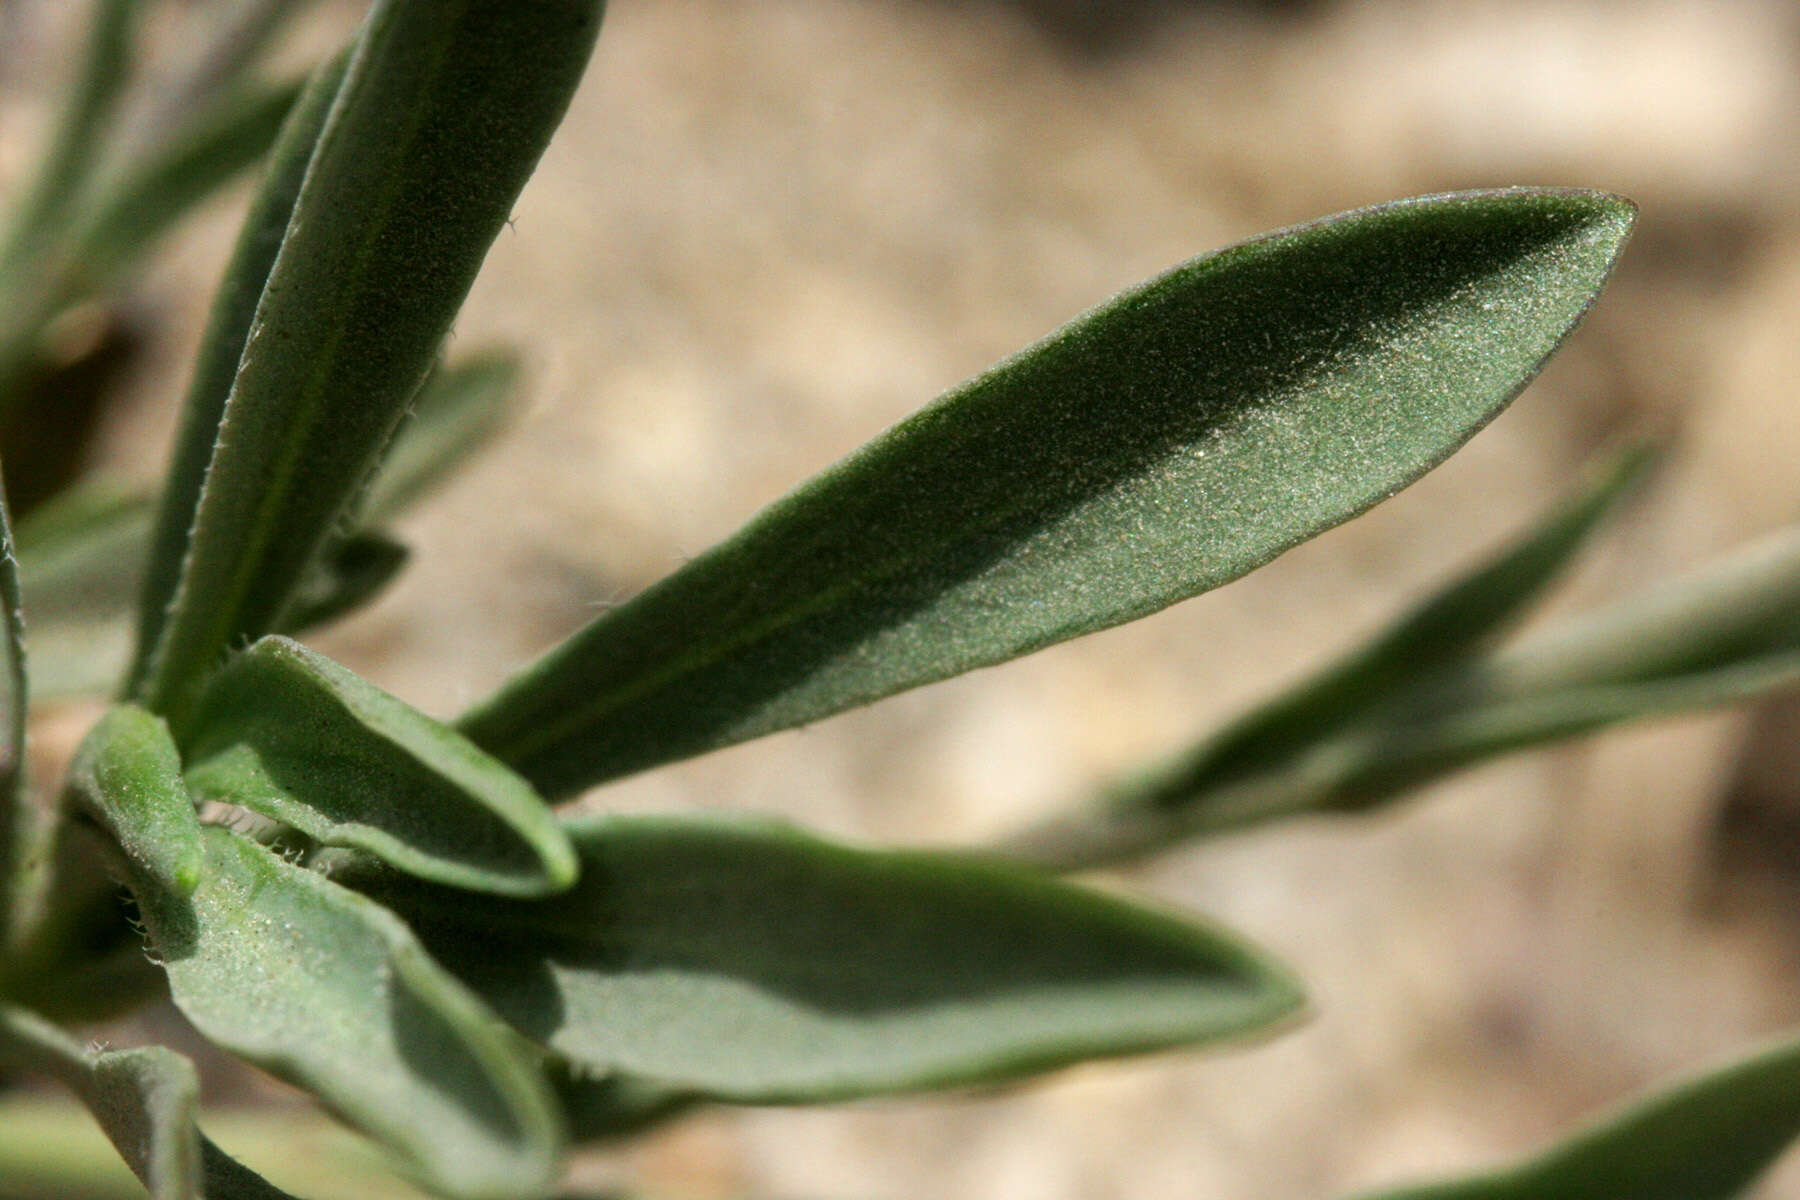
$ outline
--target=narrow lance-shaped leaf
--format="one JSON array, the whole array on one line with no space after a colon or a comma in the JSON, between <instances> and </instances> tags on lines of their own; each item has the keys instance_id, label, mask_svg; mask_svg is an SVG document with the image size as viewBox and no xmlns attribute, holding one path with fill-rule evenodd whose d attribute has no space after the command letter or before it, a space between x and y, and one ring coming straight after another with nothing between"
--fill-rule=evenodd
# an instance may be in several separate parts
<instances>
[{"instance_id":1,"label":"narrow lance-shaped leaf","mask_svg":"<svg viewBox=\"0 0 1800 1200\"><path fill-rule=\"evenodd\" d=\"M520 371L518 356L507 350L488 350L436 369L421 389L405 422L400 428L358 508L360 519L372 523L385 522L412 506L488 440L500 428L518 386Z\"/></svg>"},{"instance_id":2,"label":"narrow lance-shaped leaf","mask_svg":"<svg viewBox=\"0 0 1800 1200\"><path fill-rule=\"evenodd\" d=\"M1304 812L1362 810L1486 759L1633 721L1725 705L1800 687L1800 534L1787 533L1663 587L1558 624L1515 645L1429 675L1343 729L1304 747L1279 769L1186 794L1162 776L1121 789L1122 801L1020 835L1003 850L1031 861L1067 868L1116 861L1167 845L1180 838ZM1178 801L1164 805L1142 802L1160 797Z\"/></svg>"},{"instance_id":3,"label":"narrow lance-shaped leaf","mask_svg":"<svg viewBox=\"0 0 1800 1200\"><path fill-rule=\"evenodd\" d=\"M1789 1041L1642 1099L1539 1156L1512 1167L1467 1179L1385 1192L1364 1200L1727 1200L1743 1195L1800 1133L1800 1042Z\"/></svg>"},{"instance_id":4,"label":"narrow lance-shaped leaf","mask_svg":"<svg viewBox=\"0 0 1800 1200\"><path fill-rule=\"evenodd\" d=\"M184 747L188 784L200 798L234 803L297 829L322 843L364 851L406 872L447 885L513 896L539 896L569 887L577 871L574 851L549 810L522 779L457 734L328 659L288 639L271 636L234 659L209 685L196 711L193 736Z\"/></svg>"},{"instance_id":5,"label":"narrow lance-shaped leaf","mask_svg":"<svg viewBox=\"0 0 1800 1200\"><path fill-rule=\"evenodd\" d=\"M33 624L82 619L109 619L127 612L136 592L135 577L142 561L141 546L149 530L150 502L141 495L103 478L91 478L75 484L33 509L17 531L20 584L25 608L31 612Z\"/></svg>"},{"instance_id":6,"label":"narrow lance-shaped leaf","mask_svg":"<svg viewBox=\"0 0 1800 1200\"><path fill-rule=\"evenodd\" d=\"M126 691L134 690L142 680L175 594L206 475L218 437L219 428L262 292L286 231L313 149L342 80L347 50L317 70L291 111L272 149L259 192L250 209L213 302L184 403L172 458L156 515L139 609L136 650Z\"/></svg>"},{"instance_id":7,"label":"narrow lance-shaped leaf","mask_svg":"<svg viewBox=\"0 0 1800 1200\"><path fill-rule=\"evenodd\" d=\"M949 395L765 511L737 534L555 649L462 719L465 730L554 798L608 778L794 725L1137 617L1235 578L1301 541L1372 506L1443 460L1503 407L1556 347L1600 289L1633 219L1628 202L1588 192L1516 191L1435 197L1369 209L1252 241L1192 262L1114 300Z\"/></svg>"},{"instance_id":8,"label":"narrow lance-shaped leaf","mask_svg":"<svg viewBox=\"0 0 1800 1200\"><path fill-rule=\"evenodd\" d=\"M1375 722L1323 747L1306 770L1314 789L1326 789L1339 807L1361 807L1411 789L1431 779L1494 756L1627 722L1738 702L1800 686L1800 535L1790 532L1661 588L1554 626L1457 672L1448 672Z\"/></svg>"},{"instance_id":9,"label":"narrow lance-shaped leaf","mask_svg":"<svg viewBox=\"0 0 1800 1200\"><path fill-rule=\"evenodd\" d=\"M1493 669L1499 688L1508 696L1540 695L1601 684L1628 685L1695 676L1730 665L1773 660L1800 653L1800 528L1784 531L1679 578L1593 612L1573 617L1519 641L1496 656Z\"/></svg>"},{"instance_id":10,"label":"narrow lance-shaped leaf","mask_svg":"<svg viewBox=\"0 0 1800 1200\"><path fill-rule=\"evenodd\" d=\"M1216 833L1343 802L1342 777L1321 774L1321 761L1344 765L1350 760L1331 751L1336 737L1358 738L1358 726L1392 727L1397 715L1420 712L1419 694L1441 697L1443 676L1461 677L1483 659L1494 639L1538 599L1658 458L1658 446L1644 441L1622 452L1584 489L1510 544L1432 595L1350 654L1170 761L1136 773L1110 786L1097 801L1018 834L1002 848L1006 854L1061 868L1088 867L1169 847L1182 839Z\"/></svg>"},{"instance_id":11,"label":"narrow lance-shaped leaf","mask_svg":"<svg viewBox=\"0 0 1800 1200\"><path fill-rule=\"evenodd\" d=\"M141 869L127 872L152 942L165 966L175 1004L206 1037L297 1086L310 1090L343 1119L387 1145L419 1179L448 1196L478 1200L539 1197L553 1176L562 1139L553 1103L528 1047L431 959L395 915L223 827L202 826L206 859L199 888L189 897L178 896Z\"/></svg>"},{"instance_id":12,"label":"narrow lance-shaped leaf","mask_svg":"<svg viewBox=\"0 0 1800 1200\"><path fill-rule=\"evenodd\" d=\"M369 15L306 173L281 249L270 272L223 418L174 599L139 694L181 730L199 686L232 646L276 628L302 574L370 471L438 353L442 338L573 92L598 31L601 0L380 0Z\"/></svg>"},{"instance_id":13,"label":"narrow lance-shaped leaf","mask_svg":"<svg viewBox=\"0 0 1800 1200\"><path fill-rule=\"evenodd\" d=\"M92 173L97 156L105 143L103 135L131 75L132 49L140 4L135 0L94 0L88 35L56 129L40 160L40 170L13 217L0 249L0 276L10 275L29 265L28 256L48 240L45 226L64 217Z\"/></svg>"},{"instance_id":14,"label":"narrow lance-shaped leaf","mask_svg":"<svg viewBox=\"0 0 1800 1200\"><path fill-rule=\"evenodd\" d=\"M71 265L76 274L70 283L77 292L87 292L109 281L136 263L176 222L257 161L267 151L301 90L299 83L287 82L275 85L254 84L216 104L147 157L121 174L96 201L72 236Z\"/></svg>"},{"instance_id":15,"label":"narrow lance-shaped leaf","mask_svg":"<svg viewBox=\"0 0 1800 1200\"><path fill-rule=\"evenodd\" d=\"M0 1063L48 1075L73 1091L84 1103L154 1200L193 1200L200 1195L203 1176L201 1136L196 1124L199 1088L194 1068L187 1059L161 1046L121 1051L92 1051L54 1026L27 1011L0 1005Z\"/></svg>"},{"instance_id":16,"label":"narrow lance-shaped leaf","mask_svg":"<svg viewBox=\"0 0 1800 1200\"><path fill-rule=\"evenodd\" d=\"M33 615L33 701L64 695L101 693L117 686L131 648L130 622L136 607L154 513L150 500L103 484L79 486L34 511L19 531L20 582L25 609ZM407 548L381 532L362 529L335 539L303 578L281 632L298 633L336 620L374 599L397 576L409 557Z\"/></svg>"},{"instance_id":17,"label":"narrow lance-shaped leaf","mask_svg":"<svg viewBox=\"0 0 1800 1200\"><path fill-rule=\"evenodd\" d=\"M387 879L374 892L409 917L431 951L523 1032L589 1074L624 1073L655 1089L744 1102L812 1101L1008 1079L1086 1059L1242 1036L1291 1015L1301 998L1291 979L1257 952L1222 933L1005 865L948 856L845 849L786 829L683 818L578 819L567 826L583 861L581 879L567 894L535 902L500 901Z\"/></svg>"}]
</instances>

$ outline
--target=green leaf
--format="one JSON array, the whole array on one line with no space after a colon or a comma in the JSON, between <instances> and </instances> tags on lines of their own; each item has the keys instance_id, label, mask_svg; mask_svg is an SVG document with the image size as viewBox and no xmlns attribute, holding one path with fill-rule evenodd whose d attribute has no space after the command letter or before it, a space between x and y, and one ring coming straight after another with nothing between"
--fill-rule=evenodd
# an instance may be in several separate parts
<instances>
[{"instance_id":1,"label":"green leaf","mask_svg":"<svg viewBox=\"0 0 1800 1200\"><path fill-rule=\"evenodd\" d=\"M537 896L565 889L576 880L575 852L548 809L523 780L455 733L323 656L285 638L270 636L239 656L211 682L197 709L192 738L184 748L188 785L202 798L233 803L286 824L327 845L362 850L403 871L446 885L511 896Z\"/></svg>"},{"instance_id":2,"label":"green leaf","mask_svg":"<svg viewBox=\"0 0 1800 1200\"><path fill-rule=\"evenodd\" d=\"M208 107L188 125L120 175L96 201L72 236L75 291L84 293L102 286L139 262L147 251L179 220L260 159L270 147L302 88L296 81L272 85L252 84Z\"/></svg>"},{"instance_id":3,"label":"green leaf","mask_svg":"<svg viewBox=\"0 0 1800 1200\"><path fill-rule=\"evenodd\" d=\"M1642 441L1619 454L1583 489L1519 538L1417 605L1374 638L1345 657L1181 755L1116 783L1093 805L1025 831L1005 845L1004 853L1064 869L1090 867L1166 848L1181 841L1344 802L1348 783L1341 770L1352 762L1339 748L1375 740L1394 752L1418 740L1388 736L1400 718L1436 725L1447 714L1421 702L1420 695L1442 699L1445 677L1462 678L1483 658L1493 640L1544 592L1660 456L1660 446ZM1363 726L1383 731L1379 740L1364 736Z\"/></svg>"},{"instance_id":4,"label":"green leaf","mask_svg":"<svg viewBox=\"0 0 1800 1200\"><path fill-rule=\"evenodd\" d=\"M136 576L142 564L142 543L148 531L150 504L142 495L102 478L76 484L33 510L17 530L20 583L24 607L30 612L34 631L39 624L115 618L135 600Z\"/></svg>"},{"instance_id":5,"label":"green leaf","mask_svg":"<svg viewBox=\"0 0 1800 1200\"><path fill-rule=\"evenodd\" d=\"M362 520L375 524L387 521L403 513L464 462L503 426L509 405L519 386L520 365L516 354L506 350L489 350L436 369L421 389L405 422L401 425L359 507Z\"/></svg>"},{"instance_id":6,"label":"green leaf","mask_svg":"<svg viewBox=\"0 0 1800 1200\"><path fill-rule=\"evenodd\" d=\"M1368 1200L1726 1200L1742 1195L1800 1133L1800 1042L1789 1041L1636 1102L1536 1158L1510 1168L1466 1180L1385 1192Z\"/></svg>"},{"instance_id":7,"label":"green leaf","mask_svg":"<svg viewBox=\"0 0 1800 1200\"><path fill-rule=\"evenodd\" d=\"M463 729L555 799L605 779L798 724L1140 616L1240 576L1300 541L1369 508L1447 457L1513 397L1578 320L1604 281L1633 219L1627 201L1588 192L1513 191L1436 197L1368 209L1252 241L1191 262L1106 304L942 399L756 517L742 531L562 644L462 719Z\"/></svg>"},{"instance_id":8,"label":"green leaf","mask_svg":"<svg viewBox=\"0 0 1800 1200\"><path fill-rule=\"evenodd\" d=\"M411 555L406 546L381 532L365 530L332 540L304 575L281 625L285 632L297 633L333 622L372 601L398 576Z\"/></svg>"},{"instance_id":9,"label":"green leaf","mask_svg":"<svg viewBox=\"0 0 1800 1200\"><path fill-rule=\"evenodd\" d=\"M201 1149L205 1184L205 1200L295 1200L290 1194L279 1189L261 1176L235 1160L202 1135Z\"/></svg>"},{"instance_id":10,"label":"green leaf","mask_svg":"<svg viewBox=\"0 0 1800 1200\"><path fill-rule=\"evenodd\" d=\"M0 1062L52 1076L73 1091L87 1106L118 1151L155 1200L192 1200L199 1195L202 1176L202 1140L195 1123L198 1112L198 1081L190 1061L163 1046L121 1051L92 1051L47 1022L24 1010L0 1005Z\"/></svg>"},{"instance_id":11,"label":"green leaf","mask_svg":"<svg viewBox=\"0 0 1800 1200\"><path fill-rule=\"evenodd\" d=\"M1725 668L1776 663L1800 652L1800 526L1729 555L1690 574L1594 612L1569 619L1520 641L1494 658L1494 688L1505 697L1543 697L1584 687L1649 685L1702 677Z\"/></svg>"},{"instance_id":12,"label":"green leaf","mask_svg":"<svg viewBox=\"0 0 1800 1200\"><path fill-rule=\"evenodd\" d=\"M374 893L410 917L427 947L518 1028L589 1074L623 1073L657 1089L742 1102L814 1101L1010 1079L1086 1059L1242 1036L1290 1015L1301 1001L1292 979L1256 952L1224 934L1009 866L943 855L840 848L789 829L670 817L580 819L567 825L583 861L580 881L562 896L534 902L495 901L388 879Z\"/></svg>"},{"instance_id":13,"label":"green leaf","mask_svg":"<svg viewBox=\"0 0 1800 1200\"><path fill-rule=\"evenodd\" d=\"M83 741L69 770L69 788L85 809L108 830L126 855L164 888L179 896L188 896L198 887L205 854L196 809L182 778L182 760L163 720L135 706L121 705L109 710Z\"/></svg>"},{"instance_id":14,"label":"green leaf","mask_svg":"<svg viewBox=\"0 0 1800 1200\"><path fill-rule=\"evenodd\" d=\"M601 0L380 0L369 15L305 176L283 244L269 275L222 420L175 595L140 696L182 732L197 690L230 648L278 627L299 580L368 475L435 359L446 331L577 84L598 30Z\"/></svg>"},{"instance_id":15,"label":"green leaf","mask_svg":"<svg viewBox=\"0 0 1800 1200\"><path fill-rule=\"evenodd\" d=\"M30 266L29 256L42 251L51 238L48 227L63 219L89 180L104 142L104 132L118 108L118 102L130 78L139 4L134 0L95 0L87 38L51 143L43 152L40 169L0 243L0 274L12 276Z\"/></svg>"},{"instance_id":16,"label":"green leaf","mask_svg":"<svg viewBox=\"0 0 1800 1200\"><path fill-rule=\"evenodd\" d=\"M200 886L191 897L179 897L139 870L129 878L178 1007L205 1036L285 1080L315 1093L339 1116L385 1144L428 1185L450 1196L475 1200L538 1196L553 1177L562 1140L552 1100L528 1048L424 952L405 925L381 907L283 859L229 829L203 826L206 861Z\"/></svg>"},{"instance_id":17,"label":"green leaf","mask_svg":"<svg viewBox=\"0 0 1800 1200\"><path fill-rule=\"evenodd\" d=\"M315 145L343 79L347 50L316 71L288 115L272 149L259 192L250 209L215 297L184 403L173 454L157 512L139 610L136 649L127 690L138 688L174 599L207 472L218 438L220 425L261 296L286 231Z\"/></svg>"}]
</instances>

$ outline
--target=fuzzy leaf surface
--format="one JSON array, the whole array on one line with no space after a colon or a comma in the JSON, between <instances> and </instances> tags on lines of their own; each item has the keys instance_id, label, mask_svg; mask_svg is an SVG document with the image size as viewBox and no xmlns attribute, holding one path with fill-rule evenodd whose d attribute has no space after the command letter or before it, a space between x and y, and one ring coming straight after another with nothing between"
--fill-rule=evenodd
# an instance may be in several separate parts
<instances>
[{"instance_id":1,"label":"fuzzy leaf surface","mask_svg":"<svg viewBox=\"0 0 1800 1200\"><path fill-rule=\"evenodd\" d=\"M343 78L347 51L317 70L289 112L271 150L261 183L213 300L185 398L170 464L159 500L143 577L131 687L140 683L178 586L192 528L223 415L266 283L285 234L316 143Z\"/></svg>"},{"instance_id":2,"label":"fuzzy leaf surface","mask_svg":"<svg viewBox=\"0 0 1800 1200\"><path fill-rule=\"evenodd\" d=\"M553 1177L562 1140L558 1117L531 1050L427 955L403 923L379 906L281 858L232 830L205 825L203 881L190 897L177 896L140 871L129 877L152 941L164 964L175 1003L206 1037L289 1082L313 1092L339 1116L387 1146L429 1187L466 1200L537 1197Z\"/></svg>"},{"instance_id":3,"label":"fuzzy leaf surface","mask_svg":"<svg viewBox=\"0 0 1800 1200\"><path fill-rule=\"evenodd\" d=\"M194 1068L187 1059L163 1047L97 1052L71 1038L59 1028L24 1010L0 1006L0 1062L53 1077L79 1096L154 1200L196 1200L203 1176L202 1139L197 1127L199 1086Z\"/></svg>"},{"instance_id":4,"label":"fuzzy leaf surface","mask_svg":"<svg viewBox=\"0 0 1800 1200\"><path fill-rule=\"evenodd\" d=\"M1225 934L1006 865L941 855L849 849L784 828L679 818L578 819L567 826L583 862L581 878L567 894L532 903L491 900L395 881L375 893L408 915L431 951L525 1034L550 1047L581 1072L639 1077L644 1097L663 1090L744 1102L814 1101L1010 1079L1086 1059L1242 1036L1292 1014L1301 997L1290 977L1255 951Z\"/></svg>"},{"instance_id":5,"label":"fuzzy leaf surface","mask_svg":"<svg viewBox=\"0 0 1800 1200\"><path fill-rule=\"evenodd\" d=\"M230 802L288 825L323 843L367 852L400 870L446 885L511 896L537 896L561 890L573 883L577 868L574 850L550 811L522 779L454 732L314 651L285 638L271 635L240 655L212 680L196 711L195 732L185 751L188 785L203 799Z\"/></svg>"},{"instance_id":6,"label":"fuzzy leaf surface","mask_svg":"<svg viewBox=\"0 0 1800 1200\"><path fill-rule=\"evenodd\" d=\"M1800 1042L1787 1042L1647 1097L1587 1129L1541 1155L1516 1166L1466 1180L1400 1189L1363 1200L1591 1200L1602 1197L1636 1200L1730 1200L1743 1194L1800 1133Z\"/></svg>"},{"instance_id":7,"label":"fuzzy leaf surface","mask_svg":"<svg viewBox=\"0 0 1800 1200\"><path fill-rule=\"evenodd\" d=\"M139 694L181 733L198 689L231 647L276 629L303 573L363 484L427 373L484 257L560 118L587 62L600 22L601 0L378 0L364 25L303 180L283 242L270 271L220 425L177 589Z\"/></svg>"},{"instance_id":8,"label":"fuzzy leaf surface","mask_svg":"<svg viewBox=\"0 0 1800 1200\"><path fill-rule=\"evenodd\" d=\"M1363 210L1251 241L1190 262L1109 302L945 397L761 513L735 535L550 652L463 718L464 730L555 798L612 777L792 726L1141 616L1230 580L1387 497L1446 458L1511 400L1559 344L1601 288L1633 220L1629 203L1597 192L1518 191L1434 197Z\"/></svg>"}]
</instances>

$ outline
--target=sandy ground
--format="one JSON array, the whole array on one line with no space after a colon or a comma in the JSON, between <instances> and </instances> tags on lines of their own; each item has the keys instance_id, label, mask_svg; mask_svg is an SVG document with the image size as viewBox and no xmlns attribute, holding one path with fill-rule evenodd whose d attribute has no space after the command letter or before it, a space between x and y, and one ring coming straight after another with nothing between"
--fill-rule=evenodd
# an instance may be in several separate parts
<instances>
[{"instance_id":1,"label":"sandy ground","mask_svg":"<svg viewBox=\"0 0 1800 1200\"><path fill-rule=\"evenodd\" d=\"M1569 348L1511 411L1439 472L1389 504L1234 585L1133 626L590 795L593 808L704 807L775 812L857 839L969 843L1051 809L1140 757L1173 748L1368 633L1408 597L1530 520L1610 434L1646 416L1676 419L1685 437L1661 486L1592 557L1555 605L1570 609L1657 579L1792 518L1799 498L1800 138L1794 131L1800 17L1776 2L1154 4L1117 36L1095 35L1100 5L821 0L616 0L591 76L457 328L458 347L506 340L531 349L530 403L497 449L403 527L417 564L390 596L319 644L426 709L448 715L602 606L640 589L764 504L942 390L1120 288L1187 256L1269 228L1405 194L1519 183L1601 186L1636 198L1644 219L1614 287ZM1376 820L1295 825L1175 853L1123 884L1241 929L1294 962L1313 987L1315 1015L1288 1036L1252 1048L1082 1068L1006 1096L701 1117L627 1152L582 1161L580 1180L629 1179L668 1197L829 1197L835 1200L1271 1200L1322 1196L1476 1163L1531 1145L1638 1085L1800 1020L1789 979L1800 958L1791 863L1770 848L1799 807L1793 715L1776 707L1644 728L1477 771ZM205 295L232 230L225 212L191 229L138 292L160 335L140 406L107 431L114 467L153 477ZM13 168L41 113L34 75L12 60L0 167ZM320 45L351 8L325 8L312 35ZM1797 1171L1762 1194L1793 1195Z\"/></svg>"}]
</instances>

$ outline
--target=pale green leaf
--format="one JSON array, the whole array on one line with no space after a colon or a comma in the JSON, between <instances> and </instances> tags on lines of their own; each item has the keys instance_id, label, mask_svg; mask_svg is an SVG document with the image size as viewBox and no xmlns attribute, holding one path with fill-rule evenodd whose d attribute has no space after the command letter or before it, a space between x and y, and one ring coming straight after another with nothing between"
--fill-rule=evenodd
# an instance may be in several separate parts
<instances>
[{"instance_id":1,"label":"pale green leaf","mask_svg":"<svg viewBox=\"0 0 1800 1200\"><path fill-rule=\"evenodd\" d=\"M107 284L140 261L174 224L259 160L269 148L301 89L297 82L251 84L211 105L119 175L95 200L71 234L71 289L83 295Z\"/></svg>"},{"instance_id":2,"label":"pale green leaf","mask_svg":"<svg viewBox=\"0 0 1800 1200\"><path fill-rule=\"evenodd\" d=\"M1731 1200L1742 1195L1800 1133L1800 1042L1787 1042L1640 1100L1546 1152L1519 1165L1469 1179L1382 1193L1364 1200Z\"/></svg>"},{"instance_id":3,"label":"pale green leaf","mask_svg":"<svg viewBox=\"0 0 1800 1200\"><path fill-rule=\"evenodd\" d=\"M155 1200L196 1200L202 1177L202 1140L195 1122L198 1114L198 1082L191 1062L163 1046L119 1051L97 1051L75 1041L60 1029L23 1010L0 1005L0 1062L52 1076L81 1098L123 1158Z\"/></svg>"},{"instance_id":4,"label":"pale green leaf","mask_svg":"<svg viewBox=\"0 0 1800 1200\"><path fill-rule=\"evenodd\" d=\"M374 893L407 914L432 952L518 1028L589 1074L623 1073L654 1089L746 1102L809 1101L1006 1080L1086 1059L1241 1037L1291 1015L1301 1000L1294 982L1257 952L1223 933L1006 865L952 856L842 848L785 828L671 817L581 819L567 824L582 860L582 876L571 892L537 902L495 901L390 879L376 884Z\"/></svg>"},{"instance_id":5,"label":"pale green leaf","mask_svg":"<svg viewBox=\"0 0 1800 1200\"><path fill-rule=\"evenodd\" d=\"M450 886L514 896L536 896L564 889L575 881L575 853L550 811L522 779L451 730L298 643L272 635L237 657L209 685L196 709L193 734L184 749L188 784L198 798L230 802L290 826L326 845L365 851L400 870Z\"/></svg>"},{"instance_id":6,"label":"pale green leaf","mask_svg":"<svg viewBox=\"0 0 1800 1200\"><path fill-rule=\"evenodd\" d=\"M148 531L150 504L143 496L109 479L92 479L74 485L33 510L21 523L17 532L20 585L34 631L43 623L112 620L127 610L135 598L138 573L142 565L142 543Z\"/></svg>"},{"instance_id":7,"label":"pale green leaf","mask_svg":"<svg viewBox=\"0 0 1800 1200\"><path fill-rule=\"evenodd\" d=\"M278 627L302 575L361 487L430 368L483 259L568 103L598 32L601 0L378 0L365 24L307 170L282 245L268 278L222 420L178 584L140 695L181 732L199 687L232 647Z\"/></svg>"},{"instance_id":8,"label":"pale green leaf","mask_svg":"<svg viewBox=\"0 0 1800 1200\"><path fill-rule=\"evenodd\" d=\"M92 174L105 142L104 135L130 78L140 4L135 0L93 0L91 24L52 138L40 156L38 172L9 221L6 236L0 240L0 277L21 274L37 266L30 259L54 239L52 227L66 218Z\"/></svg>"},{"instance_id":9,"label":"pale green leaf","mask_svg":"<svg viewBox=\"0 0 1800 1200\"><path fill-rule=\"evenodd\" d=\"M1191 262L1106 304L949 395L765 511L738 533L633 600L608 612L463 717L463 729L555 799L592 783L794 725L1143 615L1237 577L1297 543L1374 505L1443 460L1515 396L1584 312L1603 283L1633 219L1628 202L1595 193L1525 190L1428 198L1364 210L1262 238Z\"/></svg>"},{"instance_id":10,"label":"pale green leaf","mask_svg":"<svg viewBox=\"0 0 1800 1200\"><path fill-rule=\"evenodd\" d=\"M140 871L129 874L152 943L165 965L174 1001L205 1037L318 1096L339 1116L389 1147L425 1183L449 1196L479 1200L538 1197L554 1175L562 1139L554 1104L529 1049L425 953L403 923L379 906L283 859L229 829L204 826L206 861L200 886L190 897L177 896Z\"/></svg>"}]
</instances>

